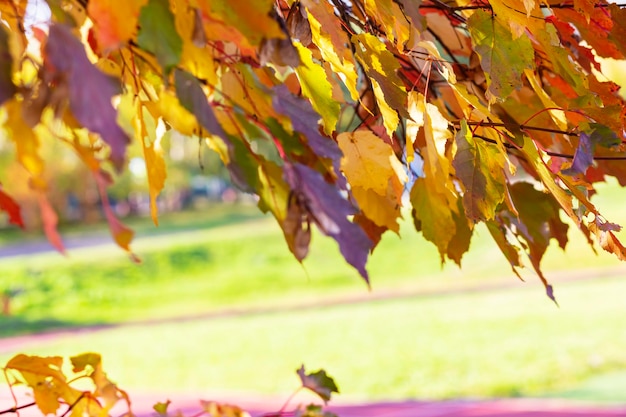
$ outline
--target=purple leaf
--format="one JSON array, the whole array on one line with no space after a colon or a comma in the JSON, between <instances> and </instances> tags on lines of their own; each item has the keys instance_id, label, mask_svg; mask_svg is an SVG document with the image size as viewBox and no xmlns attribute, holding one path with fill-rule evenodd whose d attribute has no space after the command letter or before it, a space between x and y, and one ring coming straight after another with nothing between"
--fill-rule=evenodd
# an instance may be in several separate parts
<instances>
[{"instance_id":1,"label":"purple leaf","mask_svg":"<svg viewBox=\"0 0 626 417\"><path fill-rule=\"evenodd\" d=\"M69 91L69 105L73 115L80 124L92 132L98 133L101 137L111 148L111 160L117 169L121 169L124 161L126 147L129 142L129 137L117 124L117 114L111 102L113 97L121 93L119 81L103 73L90 62L80 41L72 33L68 27L58 24L51 24L49 31L49 35L45 48L45 65L49 68L54 81L68 84Z\"/></svg>"},{"instance_id":2,"label":"purple leaf","mask_svg":"<svg viewBox=\"0 0 626 417\"><path fill-rule=\"evenodd\" d=\"M12 80L12 64L13 60L9 48L9 37L4 25L0 25L0 104L2 104L13 96L16 91L16 87Z\"/></svg>"},{"instance_id":3,"label":"purple leaf","mask_svg":"<svg viewBox=\"0 0 626 417\"><path fill-rule=\"evenodd\" d=\"M228 150L231 161L242 161L246 159L245 150L238 149L233 140L231 140L218 121L197 78L187 72L177 69L174 73L175 85L176 93L181 105L187 110L194 115L199 124L210 133L219 137L223 140ZM241 189L248 192L253 190L250 185L245 172L245 169L231 162L227 166L234 184Z\"/></svg>"},{"instance_id":4,"label":"purple leaf","mask_svg":"<svg viewBox=\"0 0 626 417\"><path fill-rule=\"evenodd\" d=\"M182 106L194 115L202 127L212 134L218 136L225 141L227 145L231 142L216 118L215 115L199 82L193 75L181 70L176 70L174 74L176 93L179 100Z\"/></svg>"},{"instance_id":5,"label":"purple leaf","mask_svg":"<svg viewBox=\"0 0 626 417\"><path fill-rule=\"evenodd\" d=\"M281 85L274 88L273 106L276 111L288 117L291 121L294 130L303 134L306 138L309 146L319 157L331 159L336 173L339 180L339 184L342 189L346 188L345 178L341 175L340 166L340 161L343 155L336 142L330 138L324 136L320 133L318 128L321 117L313 108L309 101L304 99L299 98L290 93L288 89L285 85Z\"/></svg>"},{"instance_id":6,"label":"purple leaf","mask_svg":"<svg viewBox=\"0 0 626 417\"><path fill-rule=\"evenodd\" d=\"M591 141L591 137L582 131L579 138L579 143L574 155L571 167L563 171L563 174L572 176L578 174L584 174L588 168L593 162L594 143Z\"/></svg>"},{"instance_id":7,"label":"purple leaf","mask_svg":"<svg viewBox=\"0 0 626 417\"><path fill-rule=\"evenodd\" d=\"M606 126L596 123L590 123L588 130L580 133L578 146L575 152L571 167L563 171L564 174L572 176L578 174L584 174L588 168L593 162L593 157L596 144L608 148L619 145L621 142L616 133Z\"/></svg>"},{"instance_id":8,"label":"purple leaf","mask_svg":"<svg viewBox=\"0 0 626 417\"><path fill-rule=\"evenodd\" d=\"M338 188L326 182L321 174L304 165L286 163L284 167L284 173L286 181L310 215L314 222L323 233L335 239L339 245L340 250L346 261L355 268L369 284L369 278L365 267L372 243L362 228L348 220L347 216L355 214L356 210L347 200L343 198Z\"/></svg>"}]
</instances>

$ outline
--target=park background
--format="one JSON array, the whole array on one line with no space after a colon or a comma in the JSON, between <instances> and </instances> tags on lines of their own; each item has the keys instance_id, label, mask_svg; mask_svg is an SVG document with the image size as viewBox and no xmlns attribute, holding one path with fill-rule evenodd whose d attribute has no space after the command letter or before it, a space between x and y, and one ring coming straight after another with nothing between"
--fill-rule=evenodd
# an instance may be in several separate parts
<instances>
[{"instance_id":1,"label":"park background","mask_svg":"<svg viewBox=\"0 0 626 417\"><path fill-rule=\"evenodd\" d=\"M291 255L274 220L260 213L253 199L230 188L218 158L195 142L169 131L163 141L170 160L167 185L160 199L160 226L155 227L149 217L145 175L139 149L131 150L129 169L110 191L115 211L138 233L132 249L143 262L138 265L111 243L92 184L73 181L82 163L53 143L41 151L60 158L48 173L54 207L61 207L62 233L69 249L67 258L51 251L38 232L37 213L23 212L29 230L21 231L5 225L0 236L0 285L5 313L0 319L0 363L19 353L68 356L88 351L101 352L108 375L127 390L164 390L168 392L235 392L241 395L288 395L298 382L294 371L303 363L310 369L324 368L337 380L342 397L351 401L516 397L563 398L610 404L626 402L625 266L608 254L592 251L574 226L569 229L570 241L565 254L553 243L543 262L545 274L554 285L558 306L548 299L538 278L529 270L520 282L485 230L480 229L463 261L463 271L452 265L441 266L437 250L413 230L407 219L401 228L402 238L387 232L369 263L371 290L337 253L336 244L316 232L310 257L301 266ZM592 198L611 221L626 225L626 192L615 183L608 183ZM0 177L15 179L16 199L24 201L29 198L27 182L7 140L0 138ZM35 345L2 344L14 337L43 332L57 335ZM613 73L619 82L619 67Z\"/></svg>"}]
</instances>

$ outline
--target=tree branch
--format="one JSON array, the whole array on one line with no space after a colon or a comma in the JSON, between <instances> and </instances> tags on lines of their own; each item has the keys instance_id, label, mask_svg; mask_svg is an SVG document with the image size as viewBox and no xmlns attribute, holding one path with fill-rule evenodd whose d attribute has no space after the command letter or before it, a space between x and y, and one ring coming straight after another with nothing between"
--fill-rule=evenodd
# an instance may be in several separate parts
<instances>
[{"instance_id":1,"label":"tree branch","mask_svg":"<svg viewBox=\"0 0 626 417\"><path fill-rule=\"evenodd\" d=\"M451 6L439 1L433 4L421 5L418 7L421 9L432 9L452 12L470 10L492 10L492 6L489 4L476 5L458 6ZM574 9L574 4L562 3L548 5L544 4L538 6L542 9ZM595 4L594 7L597 8L605 8L609 7L609 4ZM616 6L621 8L626 7L626 3L617 3Z\"/></svg>"},{"instance_id":2,"label":"tree branch","mask_svg":"<svg viewBox=\"0 0 626 417\"><path fill-rule=\"evenodd\" d=\"M31 407L37 404L35 403L37 402L33 402L19 406L12 407L8 409L0 410L0 415L4 414L13 413L17 413L19 410Z\"/></svg>"}]
</instances>

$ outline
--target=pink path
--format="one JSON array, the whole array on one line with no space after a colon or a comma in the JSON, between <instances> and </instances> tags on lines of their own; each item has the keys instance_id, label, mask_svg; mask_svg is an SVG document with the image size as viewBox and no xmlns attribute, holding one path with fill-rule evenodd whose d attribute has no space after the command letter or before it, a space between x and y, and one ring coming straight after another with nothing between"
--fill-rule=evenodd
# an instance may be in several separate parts
<instances>
[{"instance_id":1,"label":"pink path","mask_svg":"<svg viewBox=\"0 0 626 417\"><path fill-rule=\"evenodd\" d=\"M500 400L481 401L459 400L433 402L419 401L384 402L355 404L342 404L329 406L328 410L334 412L340 417L611 417L626 416L626 406L603 406L559 400L519 399L504 399ZM274 413L281 408L284 398L270 397L242 398L232 394L218 394L211 398L205 398L238 405L249 412L252 417L259 417L269 413ZM197 397L193 398L189 395L173 396L170 411L181 410L185 416L190 416L201 410ZM137 416L146 417L154 415L152 408L154 397L148 393L141 395L134 395L133 410ZM308 402L309 398L298 400ZM291 413L284 416L290 417Z\"/></svg>"},{"instance_id":2,"label":"pink path","mask_svg":"<svg viewBox=\"0 0 626 417\"><path fill-rule=\"evenodd\" d=\"M340 417L626 417L626 405L616 406L604 406L586 403L551 399L510 399L490 400L412 401L361 403L350 404L339 397L326 409L335 413ZM131 389L127 390L132 400L132 411L136 417L153 417L157 416L152 407L157 402L172 401L168 410L170 416L177 416L178 410L186 417L198 415L202 410L199 399L212 400L222 403L235 404L249 412L252 417L277 417L276 412L282 407L285 397L252 395L240 393L217 392L175 393L165 390L161 392L151 391L138 392ZM5 389L0 394L0 409L13 407L13 400ZM20 417L41 417L41 413L32 407L20 412ZM294 401L294 406L300 403L307 404L315 400L315 396L298 395ZM120 404L111 411L111 416L123 416L127 410L124 404ZM18 404L26 404L32 401L32 396L18 392ZM293 413L285 412L282 417L292 417ZM57 414L61 415L65 410L61 407ZM287 411L292 411L294 407L288 407Z\"/></svg>"}]
</instances>

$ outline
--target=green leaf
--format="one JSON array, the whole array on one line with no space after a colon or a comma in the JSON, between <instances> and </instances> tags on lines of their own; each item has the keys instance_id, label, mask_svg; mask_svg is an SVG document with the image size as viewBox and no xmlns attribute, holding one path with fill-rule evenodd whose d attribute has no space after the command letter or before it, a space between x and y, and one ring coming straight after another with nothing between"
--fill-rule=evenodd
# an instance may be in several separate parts
<instances>
[{"instance_id":1,"label":"green leaf","mask_svg":"<svg viewBox=\"0 0 626 417\"><path fill-rule=\"evenodd\" d=\"M326 73L321 65L313 62L312 52L300 43L296 41L294 44L299 53L301 64L295 69L301 85L303 95L311 100L311 103L316 112L320 114L324 123L324 129L327 134L331 134L335 129L339 117L340 105L332 96L332 86L326 77Z\"/></svg>"},{"instance_id":2,"label":"green leaf","mask_svg":"<svg viewBox=\"0 0 626 417\"><path fill-rule=\"evenodd\" d=\"M478 10L468 19L467 26L471 36L473 46L480 57L482 67L487 79L489 101L502 100L509 96L513 91L522 87L522 75L525 69L532 69L534 61L534 49L528 37L522 36L514 39L510 30L501 24L488 11Z\"/></svg>"},{"instance_id":3,"label":"green leaf","mask_svg":"<svg viewBox=\"0 0 626 417\"><path fill-rule=\"evenodd\" d=\"M303 365L296 371L301 380L303 387L308 389L315 393L326 402L330 400L332 392L339 393L339 389L332 378L328 376L325 370L321 370L307 374Z\"/></svg>"},{"instance_id":4,"label":"green leaf","mask_svg":"<svg viewBox=\"0 0 626 417\"><path fill-rule=\"evenodd\" d=\"M153 405L153 410L161 416L167 416L168 414L168 408L171 403L169 399L165 402L158 402Z\"/></svg>"},{"instance_id":5,"label":"green leaf","mask_svg":"<svg viewBox=\"0 0 626 417\"><path fill-rule=\"evenodd\" d=\"M139 46L149 52L153 53L164 70L166 77L176 65L178 65L181 59L183 48L183 43L182 39L176 30L174 16L170 9L168 0L150 0L141 10L139 18L139 29L137 40Z\"/></svg>"}]
</instances>

